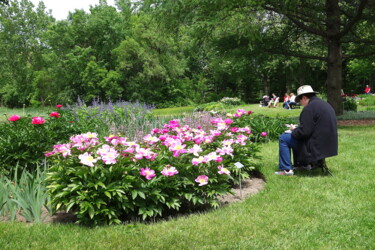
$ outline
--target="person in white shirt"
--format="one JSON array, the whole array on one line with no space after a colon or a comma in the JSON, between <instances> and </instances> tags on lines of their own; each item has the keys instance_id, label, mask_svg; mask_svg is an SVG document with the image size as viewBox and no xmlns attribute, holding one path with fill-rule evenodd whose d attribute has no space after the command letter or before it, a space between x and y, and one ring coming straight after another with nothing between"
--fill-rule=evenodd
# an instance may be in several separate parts
<instances>
[{"instance_id":1,"label":"person in white shirt","mask_svg":"<svg viewBox=\"0 0 375 250\"><path fill-rule=\"evenodd\" d=\"M296 105L296 100L295 102L296 96L293 94L295 93L290 93L290 100L288 105L290 110L292 106Z\"/></svg>"}]
</instances>

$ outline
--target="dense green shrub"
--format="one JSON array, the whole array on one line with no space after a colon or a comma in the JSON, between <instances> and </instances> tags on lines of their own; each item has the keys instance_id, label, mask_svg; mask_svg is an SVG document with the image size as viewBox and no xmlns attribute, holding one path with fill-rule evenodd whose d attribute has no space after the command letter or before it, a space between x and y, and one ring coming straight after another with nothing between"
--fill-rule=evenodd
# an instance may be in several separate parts
<instances>
[{"instance_id":1,"label":"dense green shrub","mask_svg":"<svg viewBox=\"0 0 375 250\"><path fill-rule=\"evenodd\" d=\"M353 99L349 98L343 102L343 106L345 111L357 111L357 102Z\"/></svg>"},{"instance_id":2,"label":"dense green shrub","mask_svg":"<svg viewBox=\"0 0 375 250\"><path fill-rule=\"evenodd\" d=\"M257 141L261 141L262 142L272 140L278 140L279 136L288 128L284 124L294 124L298 123L298 119L287 118L283 118L279 117L273 118L262 115L252 115L250 116L246 116L239 120L235 120L234 125L237 126L246 126L244 125L250 126L253 134L253 139ZM266 136L262 136L263 131L268 135Z\"/></svg>"},{"instance_id":3,"label":"dense green shrub","mask_svg":"<svg viewBox=\"0 0 375 250\"><path fill-rule=\"evenodd\" d=\"M16 166L18 165L20 169L25 168L32 172L36 165L41 164L44 158L44 154L51 146L64 140L67 136L75 134L80 132L80 127L74 121L70 120L70 116L66 110L58 109L57 112L51 112L47 118L26 116L22 117L16 115L10 116L6 122L0 123L0 173L3 173L7 175L13 173Z\"/></svg>"},{"instance_id":4,"label":"dense green shrub","mask_svg":"<svg viewBox=\"0 0 375 250\"><path fill-rule=\"evenodd\" d=\"M131 138L138 138L144 134L139 132L142 128L145 131L160 125L160 121L154 118L151 114L152 107L146 105L141 103L130 103L122 101L104 103L96 100L89 106L79 100L75 105L64 107L60 105L55 110L59 112L54 112L39 116L37 124L32 124L34 117L28 115L21 117L12 115L9 120L0 124L0 173L11 174L17 163L20 168L26 168L32 172L36 165L41 163L44 159L44 153L53 145L60 142L65 141L67 137L87 131L94 131L103 136L120 133L125 134Z\"/></svg>"},{"instance_id":5,"label":"dense green shrub","mask_svg":"<svg viewBox=\"0 0 375 250\"><path fill-rule=\"evenodd\" d=\"M71 143L56 145L49 154L51 165L47 180L53 208L57 210L61 209L74 211L81 223L90 224L106 224L119 223L124 220L139 216L144 219L164 215L167 211L200 205L219 206L218 196L231 192L232 185L238 182L239 174L244 178L249 177L248 172L255 168L253 159L257 157L258 147L251 139L252 135L248 126L242 127L234 127L230 124L235 120L245 119L247 112L242 112L239 116L229 119L216 118L211 121L212 130L206 132L199 128L193 128L186 125L181 125L178 120L173 120L159 129L154 129L140 142L129 141L125 138L116 136L99 139L95 133L86 133L69 138ZM241 171L235 166L237 162L243 163L244 167Z\"/></svg>"}]
</instances>

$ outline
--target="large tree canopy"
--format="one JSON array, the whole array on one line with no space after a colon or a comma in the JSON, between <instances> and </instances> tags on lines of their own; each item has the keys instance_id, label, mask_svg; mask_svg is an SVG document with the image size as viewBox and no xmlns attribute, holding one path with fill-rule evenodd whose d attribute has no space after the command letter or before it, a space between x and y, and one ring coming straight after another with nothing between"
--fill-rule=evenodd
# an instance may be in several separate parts
<instances>
[{"instance_id":1,"label":"large tree canopy","mask_svg":"<svg viewBox=\"0 0 375 250\"><path fill-rule=\"evenodd\" d=\"M191 25L202 31L200 34L210 37L222 27L232 22L232 27L239 36L250 37L249 46L254 46L258 42L257 48L269 53L325 61L327 73L326 86L328 100L334 108L337 114L342 114L341 94L342 84L342 64L344 59L356 57L373 55L375 50L373 34L375 21L374 17L375 5L373 0L348 1L330 0L299 0L287 1L269 0L261 1L239 0L213 1L182 0L178 1L164 0L145 1L148 5L160 8L163 18L168 24ZM366 45L365 53L350 54L350 47L353 43ZM165 16L171 17L166 20Z\"/></svg>"},{"instance_id":2,"label":"large tree canopy","mask_svg":"<svg viewBox=\"0 0 375 250\"><path fill-rule=\"evenodd\" d=\"M356 57L375 54L375 39L367 45L368 53L351 54L348 45L352 43L359 44L364 43L368 38L362 35L364 30L370 31L373 30L374 20L374 1L369 0L351 1L328 0L322 1L300 1L298 0L285 2L281 1L267 0L261 6L272 14L277 14L284 18L293 25L287 25L293 28L288 32L294 32L294 43L289 39L289 44L280 48L268 48L268 50L287 55L324 60L327 64L327 78L326 82L328 101L334 108L337 114L342 114L343 108L341 101L341 93L343 78L342 65L345 58ZM301 50L296 46L290 47L293 44L300 43L307 45Z\"/></svg>"},{"instance_id":3,"label":"large tree canopy","mask_svg":"<svg viewBox=\"0 0 375 250\"><path fill-rule=\"evenodd\" d=\"M74 9L65 20L56 21L46 9L42 1L36 7L28 0L0 1L0 105L12 106L33 105L50 105L54 102L71 103L79 98L88 103L95 98L108 99L138 100L154 104L160 107L202 103L219 100L223 97L238 97L247 102L255 102L264 94L294 92L299 85L309 84L322 93L326 92L330 102L338 114L342 113L340 90L360 92L365 84L375 84L374 50L375 32L375 0L344 1L334 0L291 0L287 1L265 0L116 0L116 7L109 6L105 0L101 0L87 12Z\"/></svg>"}]
</instances>

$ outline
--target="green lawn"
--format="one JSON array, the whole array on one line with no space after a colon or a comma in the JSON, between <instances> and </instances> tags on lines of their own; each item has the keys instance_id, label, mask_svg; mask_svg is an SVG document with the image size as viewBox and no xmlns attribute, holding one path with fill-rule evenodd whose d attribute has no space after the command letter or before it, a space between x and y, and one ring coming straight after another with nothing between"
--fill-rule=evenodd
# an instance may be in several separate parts
<instances>
[{"instance_id":1,"label":"green lawn","mask_svg":"<svg viewBox=\"0 0 375 250\"><path fill-rule=\"evenodd\" d=\"M23 116L27 115L34 116L38 116L47 117L50 112L52 111L56 111L56 109L51 107L28 108L22 109L24 108L10 108L0 107L0 121L4 121L8 119L10 115L16 115Z\"/></svg>"},{"instance_id":2,"label":"green lawn","mask_svg":"<svg viewBox=\"0 0 375 250\"><path fill-rule=\"evenodd\" d=\"M2 249L23 249L27 248L42 249L236 249L288 249L375 249L375 243L375 206L375 170L373 162L375 155L375 146L373 140L375 136L375 126L366 127L340 127L339 132L339 156L326 160L335 177L323 176L318 170L310 174L302 174L290 177L274 175L278 161L278 146L276 142L267 144L262 147L261 171L265 174L267 182L264 190L240 203L205 213L195 214L167 221L148 224L137 223L120 226L89 228L73 225L65 225L10 223L0 223L0 245Z\"/></svg>"}]
</instances>

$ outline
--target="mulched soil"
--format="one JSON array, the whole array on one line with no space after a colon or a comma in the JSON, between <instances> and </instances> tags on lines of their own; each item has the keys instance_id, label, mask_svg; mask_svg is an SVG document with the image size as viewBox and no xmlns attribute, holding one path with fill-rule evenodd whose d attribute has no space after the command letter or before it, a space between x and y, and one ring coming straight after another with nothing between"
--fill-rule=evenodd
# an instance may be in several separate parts
<instances>
[{"instance_id":1,"label":"mulched soil","mask_svg":"<svg viewBox=\"0 0 375 250\"><path fill-rule=\"evenodd\" d=\"M341 126L360 126L375 125L375 119L366 119L364 120L338 120L338 125Z\"/></svg>"}]
</instances>

